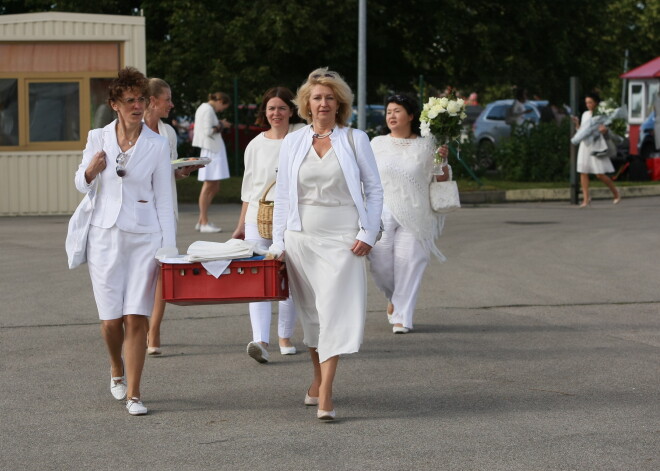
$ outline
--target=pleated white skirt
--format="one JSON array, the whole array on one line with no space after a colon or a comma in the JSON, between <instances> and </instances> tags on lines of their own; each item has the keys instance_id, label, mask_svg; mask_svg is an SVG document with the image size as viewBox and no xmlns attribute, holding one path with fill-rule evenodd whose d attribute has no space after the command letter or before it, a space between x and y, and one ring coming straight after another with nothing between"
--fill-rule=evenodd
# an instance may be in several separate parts
<instances>
[{"instance_id":1,"label":"pleated white skirt","mask_svg":"<svg viewBox=\"0 0 660 471\"><path fill-rule=\"evenodd\" d=\"M303 341L308 347L317 349L321 363L337 355L357 352L362 342L366 313L366 271L365 258L354 255L350 250L356 239L359 228L357 209L353 206L317 206L300 204L299 211L303 231L285 231L286 256L289 284L304 333Z\"/></svg>"}]
</instances>

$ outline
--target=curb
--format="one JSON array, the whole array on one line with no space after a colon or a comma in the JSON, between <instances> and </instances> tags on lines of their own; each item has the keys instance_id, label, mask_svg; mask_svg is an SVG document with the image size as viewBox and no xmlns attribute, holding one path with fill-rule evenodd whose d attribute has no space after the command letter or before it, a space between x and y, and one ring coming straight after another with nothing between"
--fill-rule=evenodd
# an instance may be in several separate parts
<instances>
[{"instance_id":1,"label":"curb","mask_svg":"<svg viewBox=\"0 0 660 471\"><path fill-rule=\"evenodd\" d=\"M570 201L570 188L563 188L559 189L536 189L514 190L470 191L460 193L460 199L462 204L485 204L519 202L565 201ZM645 185L643 186L628 186L619 188L622 196L626 198L633 197L656 196L660 196L660 185ZM590 191L592 199L611 199L611 192L606 188L592 188Z\"/></svg>"}]
</instances>

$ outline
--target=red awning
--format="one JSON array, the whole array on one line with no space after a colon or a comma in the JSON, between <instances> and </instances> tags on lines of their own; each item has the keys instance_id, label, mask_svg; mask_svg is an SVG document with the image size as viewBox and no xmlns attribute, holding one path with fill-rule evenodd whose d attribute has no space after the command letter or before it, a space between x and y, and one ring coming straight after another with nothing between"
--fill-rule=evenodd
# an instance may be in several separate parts
<instances>
[{"instance_id":1,"label":"red awning","mask_svg":"<svg viewBox=\"0 0 660 471\"><path fill-rule=\"evenodd\" d=\"M644 79L660 77L660 56L651 61L636 68L620 76L621 78L628 79Z\"/></svg>"}]
</instances>

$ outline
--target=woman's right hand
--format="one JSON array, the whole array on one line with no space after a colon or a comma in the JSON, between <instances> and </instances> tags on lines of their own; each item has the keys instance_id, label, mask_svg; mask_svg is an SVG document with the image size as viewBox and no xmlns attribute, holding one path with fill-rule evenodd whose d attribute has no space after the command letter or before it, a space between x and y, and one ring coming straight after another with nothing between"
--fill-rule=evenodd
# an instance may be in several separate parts
<instances>
[{"instance_id":1,"label":"woman's right hand","mask_svg":"<svg viewBox=\"0 0 660 471\"><path fill-rule=\"evenodd\" d=\"M96 177L99 174L105 169L107 165L106 160L106 154L104 151L100 151L95 154L90 163L85 171L85 177L87 184L91 183Z\"/></svg>"},{"instance_id":2,"label":"woman's right hand","mask_svg":"<svg viewBox=\"0 0 660 471\"><path fill-rule=\"evenodd\" d=\"M244 240L245 236L245 228L244 224L240 224L234 231L232 234L232 238L235 239L239 239Z\"/></svg>"}]
</instances>

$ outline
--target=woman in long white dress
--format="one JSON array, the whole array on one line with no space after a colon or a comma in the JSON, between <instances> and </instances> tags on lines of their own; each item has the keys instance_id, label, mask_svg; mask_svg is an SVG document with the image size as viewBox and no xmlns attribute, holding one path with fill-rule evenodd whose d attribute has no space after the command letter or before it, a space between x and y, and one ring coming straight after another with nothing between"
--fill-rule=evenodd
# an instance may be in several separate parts
<instances>
[{"instance_id":1,"label":"woman in long white dress","mask_svg":"<svg viewBox=\"0 0 660 471\"><path fill-rule=\"evenodd\" d=\"M271 245L272 240L262 238L258 231L257 216L260 199L276 179L280 148L283 140L287 134L303 127L301 123L291 123L297 107L293 104L294 94L286 87L275 87L268 90L264 95L260 106L256 124L260 126L270 126L268 130L255 137L246 147L244 159L245 170L243 176L241 196L243 203L240 217L232 238L241 239L252 242L265 249ZM270 340L270 329L272 313L271 301L248 303L253 336L247 347L248 355L261 363L267 363L269 359L268 347ZM296 320L296 312L293 302L291 298L279 302L278 319L279 352L284 355L296 354L296 349L291 342ZM275 194L275 187L269 189L268 197L272 199Z\"/></svg>"},{"instance_id":2,"label":"woman in long white dress","mask_svg":"<svg viewBox=\"0 0 660 471\"><path fill-rule=\"evenodd\" d=\"M589 206L591 201L589 190L590 174L594 174L600 180L609 188L613 195L613 204L619 204L621 197L620 193L612 181L605 173L614 173L614 168L611 162L608 158L600 158L592 154L594 147L590 139L583 139L579 145L577 159L577 171L580 175L580 179L583 196L583 200L579 207L584 208ZM580 122L574 119L577 129L583 126L590 126L593 114L597 108L600 101L599 95L595 93L588 93L585 98L585 104L588 110L583 113ZM608 131L606 127L601 125L600 132L606 134Z\"/></svg>"},{"instance_id":3,"label":"woman in long white dress","mask_svg":"<svg viewBox=\"0 0 660 471\"><path fill-rule=\"evenodd\" d=\"M346 127L352 113L353 94L343 79L335 72L322 68L312 72L297 93L296 102L300 114L310 125L286 136L281 147L275 200L272 253L282 258L284 249L290 288L304 331L304 343L309 347L314 375L304 401L306 405L318 405L317 417L322 420L335 419L332 391L339 355L357 352L362 342L366 312L366 274L365 257L375 244L379 233L382 204L382 189L375 160L365 132Z\"/></svg>"},{"instance_id":4,"label":"woman in long white dress","mask_svg":"<svg viewBox=\"0 0 660 471\"><path fill-rule=\"evenodd\" d=\"M442 230L444 217L433 212L430 204L429 187L432 178L442 181L448 179L449 169L447 165L443 166L443 176L432 176L434 157L437 146L433 138L423 138L419 136L419 112L415 101L405 95L393 95L386 100L386 123L391 133L373 138L371 143L376 159L384 191L383 223L384 227L383 237L369 254L370 268L375 284L385 295L388 300L387 314L395 334L404 334L413 329L413 317L423 276L432 254L441 261L446 260L435 244ZM447 147L443 145L441 154L446 158Z\"/></svg>"}]
</instances>

